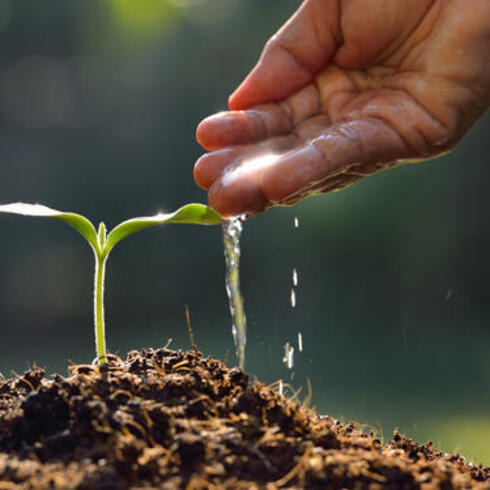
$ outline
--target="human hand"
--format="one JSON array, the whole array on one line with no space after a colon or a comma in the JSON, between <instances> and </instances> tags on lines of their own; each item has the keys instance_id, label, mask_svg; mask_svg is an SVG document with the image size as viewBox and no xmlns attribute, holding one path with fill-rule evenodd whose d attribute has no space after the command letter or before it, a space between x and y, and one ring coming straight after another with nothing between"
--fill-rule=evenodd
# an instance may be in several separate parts
<instances>
[{"instance_id":1,"label":"human hand","mask_svg":"<svg viewBox=\"0 0 490 490\"><path fill-rule=\"evenodd\" d=\"M260 212L270 205L288 205L310 195L339 189L377 171L400 163L431 158L452 149L490 104L490 0L306 0L292 17L267 44L256 66L229 99L230 111L213 115L201 122L197 130L198 141L209 152L200 158L193 169L196 184L208 190L208 203L224 216Z\"/></svg>"}]
</instances>

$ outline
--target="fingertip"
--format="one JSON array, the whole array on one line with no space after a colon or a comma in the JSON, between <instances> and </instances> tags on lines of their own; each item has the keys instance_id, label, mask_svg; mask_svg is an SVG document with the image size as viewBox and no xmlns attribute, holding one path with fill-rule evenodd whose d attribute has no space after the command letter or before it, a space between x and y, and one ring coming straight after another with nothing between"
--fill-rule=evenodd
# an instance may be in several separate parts
<instances>
[{"instance_id":1,"label":"fingertip","mask_svg":"<svg viewBox=\"0 0 490 490\"><path fill-rule=\"evenodd\" d=\"M231 111L241 111L249 109L253 107L270 101L268 97L264 97L263 93L262 84L260 78L257 81L256 71L256 67L252 71L243 81L228 98L228 106Z\"/></svg>"},{"instance_id":2,"label":"fingertip","mask_svg":"<svg viewBox=\"0 0 490 490\"><path fill-rule=\"evenodd\" d=\"M234 162L238 153L236 149L227 148L204 154L195 163L193 171L193 176L195 181L198 186L206 190L210 188L225 168Z\"/></svg>"},{"instance_id":3,"label":"fingertip","mask_svg":"<svg viewBox=\"0 0 490 490\"><path fill-rule=\"evenodd\" d=\"M224 113L220 112L221 113L214 114L208 117L201 121L197 127L196 132L196 138L198 142L202 147L208 151L211 151L219 148L218 140L219 136L216 131L217 123L220 117Z\"/></svg>"},{"instance_id":4,"label":"fingertip","mask_svg":"<svg viewBox=\"0 0 490 490\"><path fill-rule=\"evenodd\" d=\"M272 117L264 113L260 114L256 111L229 111L215 114L207 118L200 123L197 129L196 134L198 141L203 147L209 151L215 150L237 145L242 145L259 142L268 136L268 131L267 124L273 128L272 130L283 133L290 127L282 121L278 122ZM276 122L277 129L272 126Z\"/></svg>"},{"instance_id":5,"label":"fingertip","mask_svg":"<svg viewBox=\"0 0 490 490\"><path fill-rule=\"evenodd\" d=\"M213 184L208 193L208 204L212 207L221 215L226 218L246 213L255 214L262 212L266 208L267 202L259 189L250 182L236 181L234 183L227 185L220 179Z\"/></svg>"},{"instance_id":6,"label":"fingertip","mask_svg":"<svg viewBox=\"0 0 490 490\"><path fill-rule=\"evenodd\" d=\"M205 120L202 120L198 125L196 129L195 136L198 143L203 147L205 147L205 132L206 134L205 125Z\"/></svg>"},{"instance_id":7,"label":"fingertip","mask_svg":"<svg viewBox=\"0 0 490 490\"><path fill-rule=\"evenodd\" d=\"M209 182L206 174L205 165L205 160L203 163L203 160L206 155L204 155L198 159L194 165L193 170L193 178L196 184L201 188L207 191L212 184Z\"/></svg>"},{"instance_id":8,"label":"fingertip","mask_svg":"<svg viewBox=\"0 0 490 490\"><path fill-rule=\"evenodd\" d=\"M234 111L245 110L251 107L251 105L247 105L246 100L248 99L242 95L243 93L242 87L243 83L228 97L228 106L230 110Z\"/></svg>"},{"instance_id":9,"label":"fingertip","mask_svg":"<svg viewBox=\"0 0 490 490\"><path fill-rule=\"evenodd\" d=\"M313 73L304 66L298 63L297 59L279 46L272 44L270 48L266 48L258 63L234 92L229 96L228 105L231 110L245 110L258 105L279 101L289 96L309 84L313 78Z\"/></svg>"}]
</instances>

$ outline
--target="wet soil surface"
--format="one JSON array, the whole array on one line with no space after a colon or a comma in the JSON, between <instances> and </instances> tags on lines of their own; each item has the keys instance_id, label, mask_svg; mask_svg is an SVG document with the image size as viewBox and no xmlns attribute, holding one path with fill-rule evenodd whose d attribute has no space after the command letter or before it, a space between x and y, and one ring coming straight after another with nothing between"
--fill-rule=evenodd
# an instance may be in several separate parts
<instances>
[{"instance_id":1,"label":"wet soil surface","mask_svg":"<svg viewBox=\"0 0 490 490\"><path fill-rule=\"evenodd\" d=\"M384 445L373 431L366 435L353 424L343 425L329 416L321 416L296 402L279 395L274 389L257 382L252 383L239 369L229 369L218 361L195 352L148 349L130 352L126 361L112 355L107 366L72 365L67 378L57 375L47 378L43 369L35 368L14 379L0 381L0 490L30 488L97 489L142 488L184 489L219 488L233 489L320 488L377 489L490 488L490 469L466 463L458 456L439 452L430 444L420 445L397 433Z\"/></svg>"}]
</instances>

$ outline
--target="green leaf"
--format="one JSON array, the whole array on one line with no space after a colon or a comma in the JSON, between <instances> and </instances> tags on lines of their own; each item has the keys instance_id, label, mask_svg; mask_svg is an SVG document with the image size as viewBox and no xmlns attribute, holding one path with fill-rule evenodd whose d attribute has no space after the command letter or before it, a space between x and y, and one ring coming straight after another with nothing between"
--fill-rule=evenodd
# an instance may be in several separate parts
<instances>
[{"instance_id":1,"label":"green leaf","mask_svg":"<svg viewBox=\"0 0 490 490\"><path fill-rule=\"evenodd\" d=\"M59 211L40 204L33 204L17 202L4 205L0 205L0 212L27 216L38 217L57 218L67 223L78 231L89 243L97 252L98 248L97 234L93 225L88 219L78 214Z\"/></svg>"},{"instance_id":2,"label":"green leaf","mask_svg":"<svg viewBox=\"0 0 490 490\"><path fill-rule=\"evenodd\" d=\"M116 226L108 235L106 249L108 253L119 241L132 234L146 228L160 224L171 223L182 223L206 225L215 225L221 223L221 218L219 214L211 208L202 204L194 204L185 205L174 212L166 214L162 213L153 216L136 218L130 219Z\"/></svg>"}]
</instances>

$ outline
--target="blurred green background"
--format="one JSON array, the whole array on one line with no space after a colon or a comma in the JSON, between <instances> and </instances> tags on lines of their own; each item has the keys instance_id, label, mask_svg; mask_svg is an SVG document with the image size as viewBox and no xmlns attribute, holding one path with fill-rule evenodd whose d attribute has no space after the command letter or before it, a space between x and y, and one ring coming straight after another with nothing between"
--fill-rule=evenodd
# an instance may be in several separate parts
<instances>
[{"instance_id":1,"label":"blurred green background","mask_svg":"<svg viewBox=\"0 0 490 490\"><path fill-rule=\"evenodd\" d=\"M490 271L490 198L488 190L488 139L490 119L487 115L473 128L456 151L434 162L402 167L370 178L344 191L307 200L296 207L270 210L246 224L242 244L242 284L249 322L248 370L266 384L280 378L299 388L311 378L314 404L321 412L383 428L387 437L395 427L419 441L433 439L443 450L456 450L476 461L490 464L490 311L488 275ZM175 208L189 201L204 201L207 196L192 183L192 165L201 152L193 137L196 125L206 115L225 108L226 98L254 63L265 41L298 6L294 0L71 0L0 0L0 202L39 202L63 210L80 212L111 227L126 218ZM147 230L120 245L109 259L106 295L107 329L109 349L123 355L131 348L163 345L170 336L174 347L189 347L183 306L188 303L199 348L222 359L231 348L230 363L234 361L228 307L224 287L224 262L219 229L183 226ZM59 222L3 216L0 225L0 372L20 371L35 362L51 371L66 372L66 361L90 362L94 356L92 317L92 255L75 233ZM296 343L298 330L302 332L304 348L290 373L282 363L284 342ZM300 273L296 310L289 306L292 267ZM299 218L299 229L292 226L295 215Z\"/></svg>"}]
</instances>

